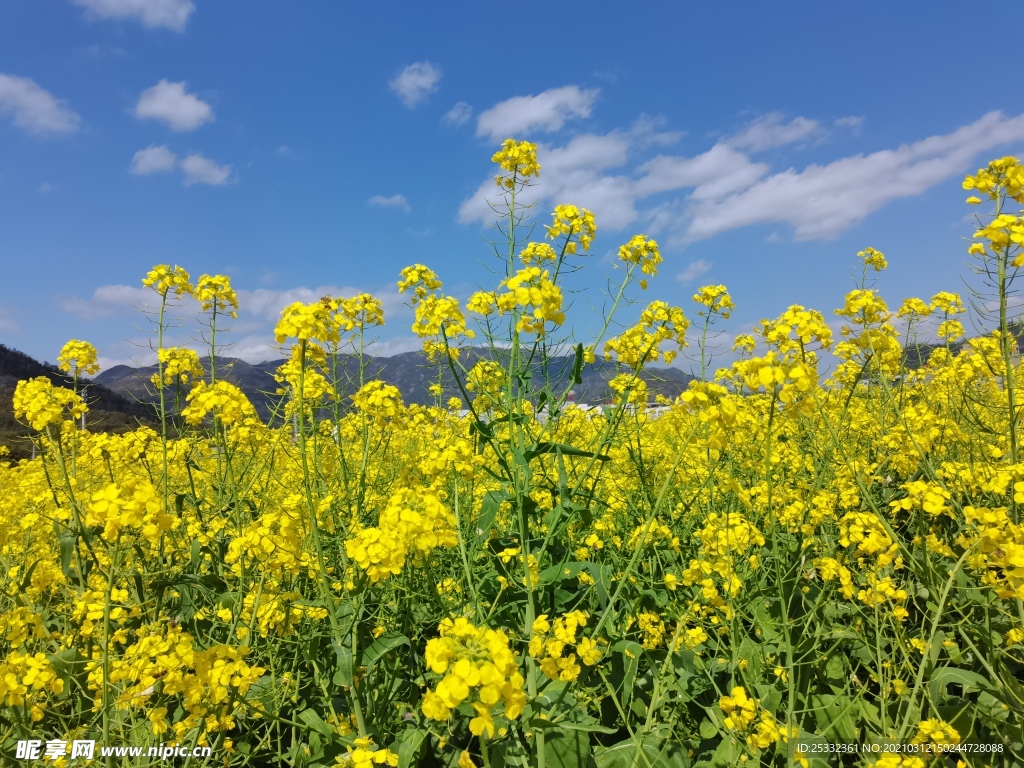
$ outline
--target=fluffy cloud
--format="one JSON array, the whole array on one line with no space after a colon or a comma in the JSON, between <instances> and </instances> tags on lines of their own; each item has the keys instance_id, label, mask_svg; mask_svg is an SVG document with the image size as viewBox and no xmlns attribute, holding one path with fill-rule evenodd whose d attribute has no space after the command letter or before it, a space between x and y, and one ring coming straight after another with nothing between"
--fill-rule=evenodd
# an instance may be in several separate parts
<instances>
[{"instance_id":1,"label":"fluffy cloud","mask_svg":"<svg viewBox=\"0 0 1024 768\"><path fill-rule=\"evenodd\" d=\"M405 196L401 194L397 194L389 197L379 195L375 195L368 200L368 204L373 206L389 208L388 207L396 208L406 213L412 210Z\"/></svg>"},{"instance_id":2,"label":"fluffy cloud","mask_svg":"<svg viewBox=\"0 0 1024 768\"><path fill-rule=\"evenodd\" d=\"M47 91L30 79L10 75L0 74L0 115L10 115L17 126L32 134L40 135L51 134L63 134L75 131L79 127L80 117Z\"/></svg>"},{"instance_id":3,"label":"fluffy cloud","mask_svg":"<svg viewBox=\"0 0 1024 768\"><path fill-rule=\"evenodd\" d=\"M802 117L797 117L786 123L781 113L769 113L754 120L739 134L730 138L727 143L736 149L756 152L791 144L812 137L819 136L824 131L818 121Z\"/></svg>"},{"instance_id":4,"label":"fluffy cloud","mask_svg":"<svg viewBox=\"0 0 1024 768\"><path fill-rule=\"evenodd\" d=\"M145 149L137 151L133 157L130 168L130 172L137 175L146 175L173 170L177 163L177 156L164 145L159 146L151 146Z\"/></svg>"},{"instance_id":5,"label":"fluffy cloud","mask_svg":"<svg viewBox=\"0 0 1024 768\"><path fill-rule=\"evenodd\" d=\"M468 103L459 101L445 115L442 120L444 124L457 127L463 125L468 122L472 115L473 109Z\"/></svg>"},{"instance_id":6,"label":"fluffy cloud","mask_svg":"<svg viewBox=\"0 0 1024 768\"><path fill-rule=\"evenodd\" d=\"M692 262L681 272L676 275L679 282L686 283L696 280L711 269L712 264L704 260L697 260Z\"/></svg>"},{"instance_id":7,"label":"fluffy cloud","mask_svg":"<svg viewBox=\"0 0 1024 768\"><path fill-rule=\"evenodd\" d=\"M432 93L436 91L442 76L441 68L429 62L417 62L406 67L394 78L389 82L389 86L399 97L405 106L411 109L416 107Z\"/></svg>"},{"instance_id":8,"label":"fluffy cloud","mask_svg":"<svg viewBox=\"0 0 1024 768\"><path fill-rule=\"evenodd\" d=\"M131 19L139 21L143 26L154 28L162 27L181 32L185 29L189 17L196 8L191 0L73 0L74 4L85 9L94 17L106 19Z\"/></svg>"},{"instance_id":9,"label":"fluffy cloud","mask_svg":"<svg viewBox=\"0 0 1024 768\"><path fill-rule=\"evenodd\" d=\"M534 131L552 132L561 129L569 119L589 117L594 103L599 93L598 89L584 90L574 85L547 90L536 95L514 97L498 104L478 116L476 135L489 137L493 141L500 141L511 136L519 137L524 134Z\"/></svg>"},{"instance_id":10,"label":"fluffy cloud","mask_svg":"<svg viewBox=\"0 0 1024 768\"><path fill-rule=\"evenodd\" d=\"M135 308L141 308L154 301L155 294L148 288L123 285L108 285L98 287L89 298L72 297L59 301L59 306L64 310L84 320L93 320Z\"/></svg>"},{"instance_id":11,"label":"fluffy cloud","mask_svg":"<svg viewBox=\"0 0 1024 768\"><path fill-rule=\"evenodd\" d=\"M1011 118L995 111L951 133L931 137L894 149L842 158L830 163L772 173L769 164L751 160L750 152L805 139L824 129L815 121L799 118L786 122L774 115L754 122L741 135L718 142L703 153L691 156L663 154L645 159L637 157L646 146L671 143L677 135L660 133L639 122L631 131L578 135L562 146L538 145L538 155L542 168L542 184L533 187L524 202L572 202L592 209L602 229L616 231L639 221L649 233L667 234L669 244L684 244L752 224L789 224L797 241L834 237L893 200L916 196L952 176L969 170L977 156L1012 142L1024 140L1024 115ZM489 223L494 217L486 201L495 197L493 181L486 181L460 206L459 221ZM862 121L850 117L832 128L857 129ZM643 204L654 197L654 205Z\"/></svg>"},{"instance_id":12,"label":"fluffy cloud","mask_svg":"<svg viewBox=\"0 0 1024 768\"><path fill-rule=\"evenodd\" d=\"M542 168L542 183L531 188L519 198L523 204L544 201L572 202L591 209L600 214L599 226L620 230L637 219L639 214L635 206L637 195L634 190L635 181L625 174L609 174L608 171L625 167L632 153L651 146L672 144L680 139L681 133L658 132L659 122L642 116L628 131L614 131L606 135L584 134L575 137L562 147L538 146L538 155ZM481 184L474 195L460 205L459 220L464 223L475 222L490 223L495 215L487 202L495 197L494 181L490 179Z\"/></svg>"},{"instance_id":13,"label":"fluffy cloud","mask_svg":"<svg viewBox=\"0 0 1024 768\"><path fill-rule=\"evenodd\" d=\"M180 163L180 167L185 175L185 185L200 184L206 184L212 186L219 186L228 183L231 179L231 165L218 165L215 161L198 154L193 154L184 158Z\"/></svg>"},{"instance_id":14,"label":"fluffy cloud","mask_svg":"<svg viewBox=\"0 0 1024 768\"><path fill-rule=\"evenodd\" d=\"M135 115L141 119L156 119L166 123L173 131L192 131L214 118L213 111L209 104L186 92L184 82L171 82L162 79L158 84L142 92L135 109Z\"/></svg>"},{"instance_id":15,"label":"fluffy cloud","mask_svg":"<svg viewBox=\"0 0 1024 768\"><path fill-rule=\"evenodd\" d=\"M980 154L1011 142L1024 140L1024 115L1009 118L998 112L993 112L949 134L934 136L894 149L839 159L826 165L810 165L802 171L792 169L768 176L748 188L696 201L684 234L690 240L706 238L731 229L758 223L786 223L792 226L797 241L833 237L893 200L915 196L956 174L970 170L971 162Z\"/></svg>"},{"instance_id":16,"label":"fluffy cloud","mask_svg":"<svg viewBox=\"0 0 1024 768\"><path fill-rule=\"evenodd\" d=\"M423 340L414 336L398 336L384 341L369 343L366 348L366 353L378 357L390 357L405 353L417 351L423 349Z\"/></svg>"}]
</instances>

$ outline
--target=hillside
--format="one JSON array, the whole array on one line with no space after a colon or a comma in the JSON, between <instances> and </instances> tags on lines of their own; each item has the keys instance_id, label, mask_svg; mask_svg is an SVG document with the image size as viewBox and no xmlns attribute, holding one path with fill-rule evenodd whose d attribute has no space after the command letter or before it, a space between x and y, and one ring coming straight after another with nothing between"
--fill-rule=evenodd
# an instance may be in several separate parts
<instances>
[{"instance_id":1,"label":"hillside","mask_svg":"<svg viewBox=\"0 0 1024 768\"><path fill-rule=\"evenodd\" d=\"M416 351L393 356L367 359L366 379L379 379L398 387L406 403L427 404L434 401L428 388L437 381L438 366L427 362L424 353ZM216 361L218 376L242 389L264 419L269 418L279 398L274 393L277 387L273 374L284 359L251 364L239 359L218 357ZM136 368L117 366L98 374L96 381L111 389L139 399L153 399L148 383L156 366ZM615 364L599 360L584 369L582 383L574 388L577 402L601 403L611 398L606 382L619 372ZM651 398L658 394L673 398L685 389L692 377L678 369L661 367L645 371L642 376L647 381ZM357 388L358 362L355 355L339 356L339 368L352 384L344 388L349 394ZM572 356L565 356L552 359L551 374L555 380L565 380L571 371ZM468 367L490 356L486 349L478 348L465 353L461 362ZM461 396L448 370L442 380L445 399ZM538 365L531 373L538 379L544 375ZM203 358L204 368L208 368L209 358Z\"/></svg>"},{"instance_id":2,"label":"hillside","mask_svg":"<svg viewBox=\"0 0 1024 768\"><path fill-rule=\"evenodd\" d=\"M31 445L28 438L32 430L15 420L13 410L13 396L18 381L41 376L47 377L54 385L71 388L73 381L53 365L42 363L23 353L0 344L0 445L7 446L13 459L28 458L31 454ZM147 405L94 381L80 380L80 389L84 386L84 395L90 409L86 420L91 429L118 433L133 429L141 422L153 424L153 413Z\"/></svg>"}]
</instances>

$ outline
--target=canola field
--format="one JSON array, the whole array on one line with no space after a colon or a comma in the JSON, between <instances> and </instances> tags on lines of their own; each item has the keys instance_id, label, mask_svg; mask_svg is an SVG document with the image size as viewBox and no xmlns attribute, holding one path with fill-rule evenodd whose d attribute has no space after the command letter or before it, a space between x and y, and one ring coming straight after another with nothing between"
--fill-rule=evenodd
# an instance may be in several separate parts
<instances>
[{"instance_id":1,"label":"canola field","mask_svg":"<svg viewBox=\"0 0 1024 768\"><path fill-rule=\"evenodd\" d=\"M342 381L337 354L359 352L384 319L381 302L369 295L290 305L275 329L290 358L277 372L281 426L266 426L241 391L201 364L199 351L163 346L168 319L186 295L194 298L211 345L238 305L229 281L161 264L142 281L152 290L158 370L151 383L161 425L112 436L80 427L87 401L40 378L20 383L15 396L16 415L35 430L36 459L0 464L0 763L13 766L18 741L210 747L208 755L177 759L189 766L642 768L700 766L1011 766L1024 764L1024 469L1013 279L1024 262L1024 168L1014 158L999 159L964 181L979 222L968 253L977 266L977 294L885 300L877 288L887 260L871 247L858 254L860 280L837 311L792 306L735 339L733 363L701 374L675 402L651 402L640 371L707 342L734 308L725 286L705 286L685 308L652 301L630 327L615 320L656 279L661 258L657 242L639 234L621 246L599 338L572 340L560 333L573 276L597 231L590 211L561 204L527 243L526 187L542 182L533 144L508 140L494 158L501 199L496 287L459 302L426 265L403 269L398 287L416 312L413 327L438 375L454 376L462 397L430 406L406 405L394 385L371 380ZM585 411L568 397L584 369L601 355L619 363L613 404ZM58 360L77 379L97 372L95 349L73 339ZM168 765L156 758L100 757L94 765ZM41 761L84 766L69 748ZM907 345L929 342L920 364L908 365ZM988 325L967 335L970 302ZM471 368L464 365L469 347L491 351Z\"/></svg>"}]
</instances>

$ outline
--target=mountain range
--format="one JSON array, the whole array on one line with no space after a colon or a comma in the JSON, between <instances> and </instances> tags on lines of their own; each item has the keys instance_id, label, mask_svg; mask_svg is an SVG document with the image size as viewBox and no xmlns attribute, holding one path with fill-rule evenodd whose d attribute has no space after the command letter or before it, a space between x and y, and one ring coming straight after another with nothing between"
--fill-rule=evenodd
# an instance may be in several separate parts
<instances>
[{"instance_id":1,"label":"mountain range","mask_svg":"<svg viewBox=\"0 0 1024 768\"><path fill-rule=\"evenodd\" d=\"M435 402L428 388L440 380L444 389L442 403L453 397L463 399L454 378L446 367L441 373L437 363L430 363L422 352L416 351L388 357L364 357L364 380L380 379L399 388L405 404L427 404ZM280 399L273 374L285 359L251 363L237 358L217 357L215 361L218 377L239 387L253 403L261 417L269 419ZM120 365L101 372L95 379L96 383L144 402L153 402L150 378L156 371L156 365L136 368ZM573 388L576 402L602 403L609 400L612 394L607 382L621 371L616 364L600 359L582 369L582 381ZM692 376L676 368L652 367L642 373L651 399L658 394L673 398L685 390ZM348 383L343 394L350 394L358 388L359 361L357 355L340 355L338 359L339 378ZM574 357L568 355L551 358L548 371L554 382L566 382L571 373ZM481 359L492 359L493 355L483 347L463 351L460 361L467 369ZM543 378L544 373L539 363L530 367L534 381ZM203 368L209 371L209 358L202 358Z\"/></svg>"}]
</instances>

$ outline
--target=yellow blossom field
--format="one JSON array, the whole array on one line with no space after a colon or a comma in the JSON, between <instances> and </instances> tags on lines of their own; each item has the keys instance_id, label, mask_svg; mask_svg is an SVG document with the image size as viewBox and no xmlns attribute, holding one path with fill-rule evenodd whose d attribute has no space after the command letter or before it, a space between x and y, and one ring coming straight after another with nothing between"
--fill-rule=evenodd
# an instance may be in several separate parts
<instances>
[{"instance_id":1,"label":"yellow blossom field","mask_svg":"<svg viewBox=\"0 0 1024 768\"><path fill-rule=\"evenodd\" d=\"M396 386L366 378L343 380L338 354L356 352L385 319L381 302L367 294L286 307L275 330L290 359L278 369L279 418L268 427L242 393L193 350L164 346L168 315L187 294L197 300L215 361L217 328L239 308L229 280L159 264L142 281L154 293L158 425L115 436L80 427L87 400L42 378L21 382L13 399L17 417L35 431L36 459L0 463L0 763L14 766L16 744L31 739L211 748L203 757L175 758L185 766L631 768L733 766L1016 766L1024 764L1024 472L1012 280L1024 262L1024 168L1014 157L997 160L963 182L978 215L971 253L977 294L883 300L885 255L870 247L856 255L858 280L838 310L790 306L735 340L735 361L719 371L703 370L676 401L651 402L640 371L702 344L735 307L724 285L701 287L686 308L652 301L629 328L613 320L658 277L658 243L640 233L622 245L598 337L574 340L561 334L573 278L601 223L570 203L542 216L518 203L526 187L543 182L534 144L509 139L493 158L502 202L494 288L459 302L427 265L411 265L397 277L434 372L454 378L463 397L429 406L405 405ZM568 395L600 355L619 363L611 405L583 410ZM76 381L97 372L95 348L72 339L57 361ZM157 757L98 756L94 765L169 765ZM967 334L970 299L989 325ZM909 366L908 345L928 340L929 355ZM466 366L470 348L489 354ZM54 765L87 764L62 754Z\"/></svg>"}]
</instances>

